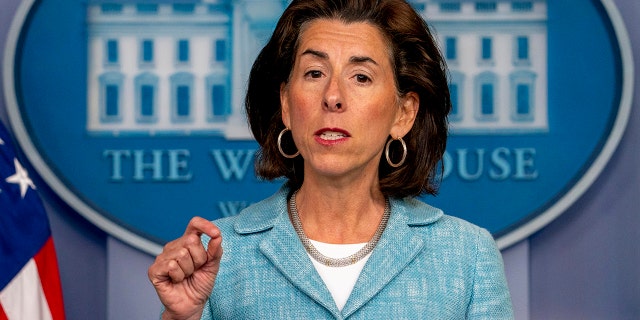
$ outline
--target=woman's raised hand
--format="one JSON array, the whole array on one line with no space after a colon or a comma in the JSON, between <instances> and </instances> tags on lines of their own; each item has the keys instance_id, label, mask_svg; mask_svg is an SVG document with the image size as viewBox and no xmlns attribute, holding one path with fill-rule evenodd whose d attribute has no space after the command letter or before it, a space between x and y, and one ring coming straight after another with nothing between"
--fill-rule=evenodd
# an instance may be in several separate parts
<instances>
[{"instance_id":1,"label":"woman's raised hand","mask_svg":"<svg viewBox=\"0 0 640 320\"><path fill-rule=\"evenodd\" d=\"M207 220L199 217L194 217L189 223L183 236L166 244L161 254L157 256L155 261L148 270L148 275L165 309L162 319L200 319L203 308L213 288L222 255L222 238L219 230L214 224ZM200 237L204 233L212 238L206 248L202 245Z\"/></svg>"}]
</instances>

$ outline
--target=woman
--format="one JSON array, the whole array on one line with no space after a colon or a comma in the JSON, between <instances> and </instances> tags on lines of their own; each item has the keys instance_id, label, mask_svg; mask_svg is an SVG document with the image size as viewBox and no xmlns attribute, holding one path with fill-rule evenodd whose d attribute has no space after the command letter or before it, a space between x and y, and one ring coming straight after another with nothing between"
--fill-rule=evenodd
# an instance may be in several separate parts
<instances>
[{"instance_id":1,"label":"woman","mask_svg":"<svg viewBox=\"0 0 640 320\"><path fill-rule=\"evenodd\" d=\"M445 64L423 19L403 0L293 0L277 24L273 36L258 57L251 72L246 104L251 129L261 148L256 167L258 175L269 180L284 176L289 180L275 195L244 210L237 216L211 222L194 217L182 237L167 244L148 272L164 307L163 319L344 319L411 319L503 319L512 318L511 304L499 251L488 232L416 200L415 195L436 193L440 160L445 150L449 104Z\"/></svg>"}]
</instances>

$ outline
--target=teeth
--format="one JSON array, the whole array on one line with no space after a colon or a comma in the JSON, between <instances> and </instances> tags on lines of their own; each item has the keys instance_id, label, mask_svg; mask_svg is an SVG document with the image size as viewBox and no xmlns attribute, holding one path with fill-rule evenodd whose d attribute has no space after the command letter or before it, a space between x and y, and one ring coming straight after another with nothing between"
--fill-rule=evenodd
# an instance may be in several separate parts
<instances>
[{"instance_id":1,"label":"teeth","mask_svg":"<svg viewBox=\"0 0 640 320\"><path fill-rule=\"evenodd\" d=\"M322 139L327 140L337 140L346 137L346 135L342 133L336 132L323 132L320 136Z\"/></svg>"}]
</instances>

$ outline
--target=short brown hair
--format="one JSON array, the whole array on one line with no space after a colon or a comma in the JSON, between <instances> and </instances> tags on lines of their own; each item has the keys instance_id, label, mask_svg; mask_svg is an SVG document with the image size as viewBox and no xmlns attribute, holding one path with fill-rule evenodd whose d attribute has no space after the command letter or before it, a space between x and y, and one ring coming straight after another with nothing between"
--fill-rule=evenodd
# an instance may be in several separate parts
<instances>
[{"instance_id":1,"label":"short brown hair","mask_svg":"<svg viewBox=\"0 0 640 320\"><path fill-rule=\"evenodd\" d=\"M446 64L426 23L405 0L293 0L279 20L272 36L257 58L251 70L245 104L248 120L253 134L260 146L257 156L256 169L257 176L270 180L285 176L289 181L290 187L295 190L303 183L303 159L299 157L292 159L284 158L278 151L277 136L284 128L281 116L280 85L287 82L294 63L300 34L305 24L317 19L335 19L345 23L366 22L376 26L388 40L391 48L396 85L400 97L412 91L419 95L420 105L414 125L408 134L403 138L407 144L408 152L405 164L398 168L388 166L384 154L380 160L379 172L380 188L384 195L397 197L416 196L425 193L436 195L442 173L442 157L445 151L447 135L447 116L451 108L447 77ZM395 154L403 151L396 149Z\"/></svg>"}]
</instances>

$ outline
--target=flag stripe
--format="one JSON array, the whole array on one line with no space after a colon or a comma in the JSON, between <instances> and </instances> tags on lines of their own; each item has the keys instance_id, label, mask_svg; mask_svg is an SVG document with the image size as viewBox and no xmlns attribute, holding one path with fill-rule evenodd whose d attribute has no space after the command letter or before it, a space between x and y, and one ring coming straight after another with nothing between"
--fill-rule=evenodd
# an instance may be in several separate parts
<instances>
[{"instance_id":1,"label":"flag stripe","mask_svg":"<svg viewBox=\"0 0 640 320\"><path fill-rule=\"evenodd\" d=\"M37 267L34 259L31 259L18 274L0 293L0 304L2 304L8 319L11 320L30 320L34 319L49 320L53 320L40 283Z\"/></svg>"},{"instance_id":2,"label":"flag stripe","mask_svg":"<svg viewBox=\"0 0 640 320\"><path fill-rule=\"evenodd\" d=\"M0 320L8 320L6 313L5 314L4 310L2 306L2 303L0 303Z\"/></svg>"},{"instance_id":3,"label":"flag stripe","mask_svg":"<svg viewBox=\"0 0 640 320\"><path fill-rule=\"evenodd\" d=\"M40 251L34 256L43 291L49 306L52 317L55 320L61 320L65 318L63 304L62 292L54 244L52 236L50 237Z\"/></svg>"}]
</instances>

